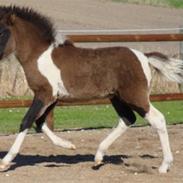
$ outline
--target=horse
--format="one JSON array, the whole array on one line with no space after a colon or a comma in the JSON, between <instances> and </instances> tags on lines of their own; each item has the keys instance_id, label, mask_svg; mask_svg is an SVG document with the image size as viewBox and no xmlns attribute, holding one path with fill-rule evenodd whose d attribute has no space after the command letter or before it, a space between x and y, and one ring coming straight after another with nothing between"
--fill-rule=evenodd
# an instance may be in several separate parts
<instances>
[{"instance_id":1,"label":"horse","mask_svg":"<svg viewBox=\"0 0 183 183\"><path fill-rule=\"evenodd\" d=\"M145 54L139 51L125 47L108 47L92 49L93 48L82 48L67 40L60 43L55 39L55 30L53 24L47 17L28 7L8 6L0 6L0 59L2 60L12 54L14 54L22 66L29 86L32 90L34 94L33 102L24 117L21 123L19 132L12 146L1 162L0 169L4 170L9 168L12 161L19 152L24 139L29 129L35 121L40 125L42 130L51 140L56 145L66 148L75 149L75 145L68 141L59 137L50 130L46 124L46 118L50 111L53 110L59 100L66 101L73 101L91 99L108 98L112 104L119 117L119 122L117 126L100 144L95 156L95 164L100 165L106 152L110 145L130 127L136 120L135 111L144 118L155 128L159 135L163 153L163 160L159 170L160 173L166 173L169 169L173 161L165 119L163 114L152 105L149 98L151 86L151 67L155 68L159 73L168 79L179 83L183 83L183 62L177 59L169 58L161 53L155 52Z\"/></svg>"}]
</instances>

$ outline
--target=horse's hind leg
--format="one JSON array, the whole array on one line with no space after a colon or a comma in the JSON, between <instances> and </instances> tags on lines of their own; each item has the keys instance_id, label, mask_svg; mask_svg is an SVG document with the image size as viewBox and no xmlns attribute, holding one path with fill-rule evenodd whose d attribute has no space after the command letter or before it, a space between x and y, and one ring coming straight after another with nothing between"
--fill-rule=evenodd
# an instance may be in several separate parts
<instances>
[{"instance_id":1,"label":"horse's hind leg","mask_svg":"<svg viewBox=\"0 0 183 183\"><path fill-rule=\"evenodd\" d=\"M159 169L159 172L162 173L166 173L170 167L170 166L173 161L173 157L170 148L169 139L166 126L166 122L164 116L155 108L151 105L150 104L150 109L148 113L145 115L145 119L147 119L150 124L157 130L161 143L163 154L163 161Z\"/></svg>"},{"instance_id":2,"label":"horse's hind leg","mask_svg":"<svg viewBox=\"0 0 183 183\"><path fill-rule=\"evenodd\" d=\"M112 143L126 131L128 127L127 126L123 120L123 119L120 118L118 125L105 139L101 142L98 148L97 152L95 156L95 164L96 166L102 164L103 158L104 155L107 150Z\"/></svg>"},{"instance_id":3,"label":"horse's hind leg","mask_svg":"<svg viewBox=\"0 0 183 183\"><path fill-rule=\"evenodd\" d=\"M129 106L125 103L120 100L117 96L114 96L111 100L112 104L119 116L120 117L118 125L105 139L101 142L98 148L97 152L95 156L95 160L96 166L101 164L103 159L104 154L112 143L119 137L127 130L129 125L133 124L136 120L136 118L133 112Z\"/></svg>"}]
</instances>

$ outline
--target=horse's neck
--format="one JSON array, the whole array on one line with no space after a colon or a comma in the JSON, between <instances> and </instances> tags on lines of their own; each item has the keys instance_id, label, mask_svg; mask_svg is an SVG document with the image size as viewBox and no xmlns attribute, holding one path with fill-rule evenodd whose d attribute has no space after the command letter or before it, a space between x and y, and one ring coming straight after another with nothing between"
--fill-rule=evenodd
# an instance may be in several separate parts
<instances>
[{"instance_id":1,"label":"horse's neck","mask_svg":"<svg viewBox=\"0 0 183 183\"><path fill-rule=\"evenodd\" d=\"M18 48L16 53L16 57L17 57L19 61L22 66L26 65L26 63L31 62L37 59L49 46L47 43L47 45L45 44L42 45L38 44L39 45L33 44L25 43L23 47L23 45Z\"/></svg>"},{"instance_id":2,"label":"horse's neck","mask_svg":"<svg viewBox=\"0 0 183 183\"><path fill-rule=\"evenodd\" d=\"M33 59L39 56L43 51L49 47L49 43L46 42L40 35L39 31L33 26L29 23L23 22L19 22L20 24L21 25L17 26L16 35L16 55L21 65L23 65L31 59Z\"/></svg>"}]
</instances>

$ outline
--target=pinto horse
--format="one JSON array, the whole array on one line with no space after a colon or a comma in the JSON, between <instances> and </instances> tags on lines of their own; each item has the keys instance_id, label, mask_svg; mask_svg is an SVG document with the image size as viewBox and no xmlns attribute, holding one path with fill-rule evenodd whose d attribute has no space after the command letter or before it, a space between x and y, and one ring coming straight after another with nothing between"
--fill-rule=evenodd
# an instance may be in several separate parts
<instances>
[{"instance_id":1,"label":"pinto horse","mask_svg":"<svg viewBox=\"0 0 183 183\"><path fill-rule=\"evenodd\" d=\"M58 100L69 101L99 98L109 98L114 108L119 116L119 124L100 144L95 157L95 161L98 166L101 163L104 155L109 146L136 121L134 111L147 120L157 131L159 135L163 152L163 160L159 170L162 173L166 173L170 167L173 160L172 154L170 149L169 140L164 117L150 102L149 97L150 93L151 75L150 65L170 80L178 82L183 82L183 61L172 59L157 52L144 54L136 50L125 47L120 47L89 49L77 47L69 41L65 41L59 45L55 38L55 31L50 20L31 9L12 6L0 7L0 53L1 59L13 54L17 57L24 70L28 84L34 93L34 98L31 106L25 115L20 126L20 131L14 143L8 153L1 161L0 168L4 170L8 168L11 162L19 152L20 148L29 129L35 120L42 127L42 131L51 139L54 144L67 148L76 149L72 143L57 136L48 128L45 122L48 114L55 106Z\"/></svg>"}]
</instances>

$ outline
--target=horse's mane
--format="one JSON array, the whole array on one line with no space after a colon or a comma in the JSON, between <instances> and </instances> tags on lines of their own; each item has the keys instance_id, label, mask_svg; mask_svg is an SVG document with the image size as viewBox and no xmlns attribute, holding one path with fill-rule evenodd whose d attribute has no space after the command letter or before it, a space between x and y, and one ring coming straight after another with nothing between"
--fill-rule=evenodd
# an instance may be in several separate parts
<instances>
[{"instance_id":1,"label":"horse's mane","mask_svg":"<svg viewBox=\"0 0 183 183\"><path fill-rule=\"evenodd\" d=\"M39 29L41 33L45 40L46 39L50 43L54 41L55 37L55 30L52 23L49 19L49 18L44 16L30 8L26 7L10 6L0 6L0 17L1 17L6 14L13 14L35 25Z\"/></svg>"}]
</instances>

